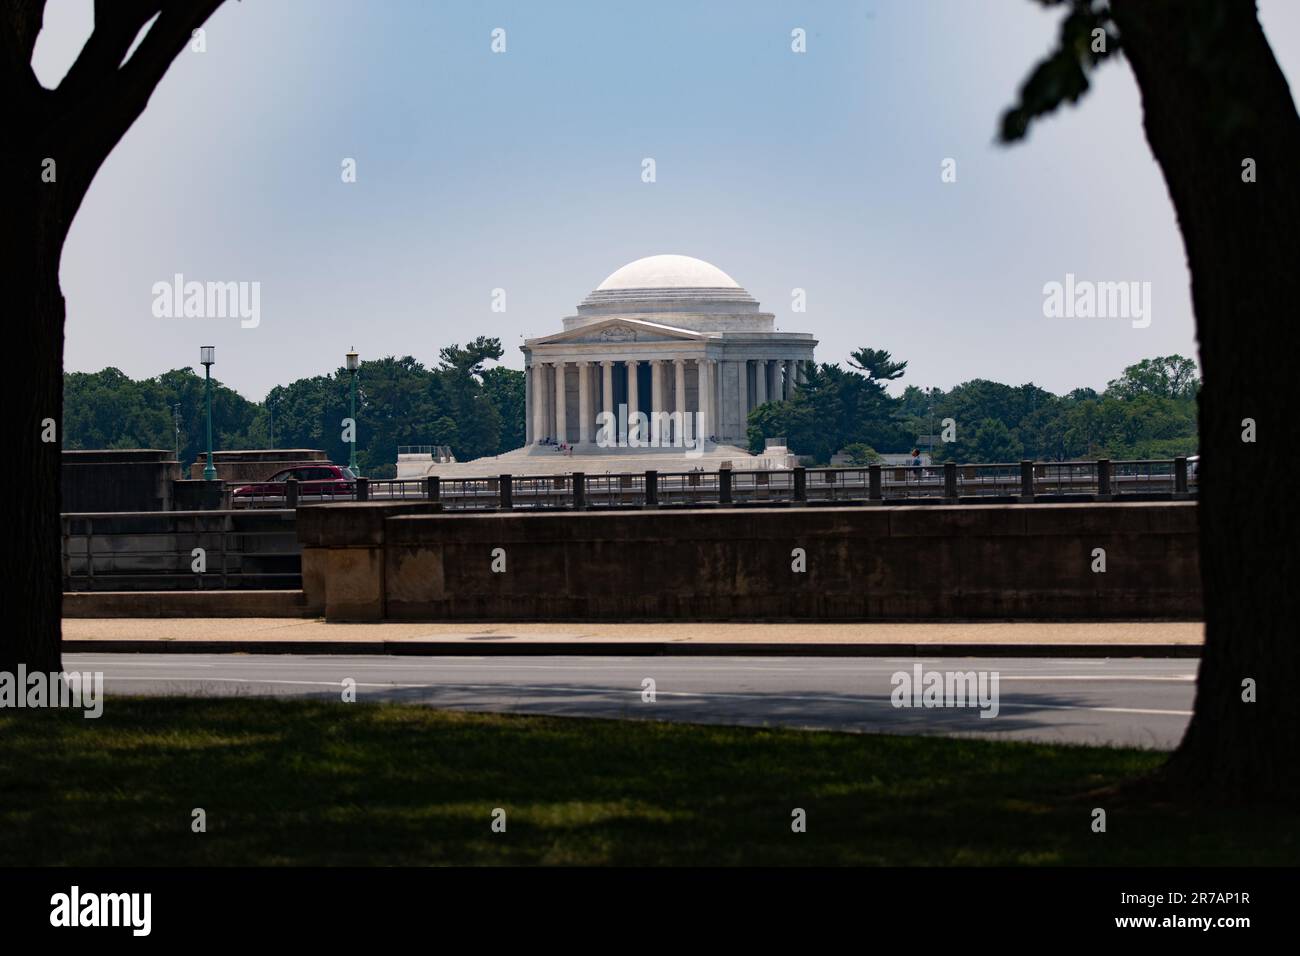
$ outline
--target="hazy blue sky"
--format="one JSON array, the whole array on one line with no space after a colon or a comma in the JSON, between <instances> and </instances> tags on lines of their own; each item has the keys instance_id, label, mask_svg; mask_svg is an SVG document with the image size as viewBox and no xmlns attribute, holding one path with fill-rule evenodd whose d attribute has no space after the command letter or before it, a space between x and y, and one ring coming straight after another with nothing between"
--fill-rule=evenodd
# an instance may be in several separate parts
<instances>
[{"instance_id":1,"label":"hazy blue sky","mask_svg":"<svg viewBox=\"0 0 1300 956\"><path fill-rule=\"evenodd\" d=\"M857 346L882 347L911 362L904 382L947 387L976 376L1061 390L1103 384L1140 357L1196 350L1184 253L1163 181L1142 134L1138 91L1126 62L1105 65L1086 100L1035 127L1027 144L1007 150L992 143L998 119L1033 64L1053 43L1060 15L1025 0L830 0L823 2L436 2L425 0L246 0L226 3L209 22L204 53L184 52L96 179L71 231L60 270L68 307L66 368L81 371L112 365L137 378L196 363L200 344L217 346L216 377L258 400L274 384L335 369L352 344L367 358L409 354L432 366L441 346L485 334L502 338L509 366L522 367L521 338L549 334L608 273L645 254L680 253L712 261L749 290L786 330L816 333L820 361L841 361ZM1042 286L1069 273L1086 280L1151 282L1152 324L1142 330L1123 320L1044 318ZM152 286L180 272L189 280L261 282L261 325L244 330L236 319L154 318ZM58 83L91 26L91 0L51 0L36 59L42 83ZM1261 20L1293 87L1300 76L1300 3L1261 0ZM807 53L790 51L792 28L807 30ZM807 289L807 312L791 312L791 289ZM940 182L944 158L957 159L957 183ZM356 158L358 182L341 182L343 158ZM657 183L641 182L642 158L656 159ZM506 29L507 52L491 53L491 32ZM492 289L506 289L508 311L492 312Z\"/></svg>"}]
</instances>

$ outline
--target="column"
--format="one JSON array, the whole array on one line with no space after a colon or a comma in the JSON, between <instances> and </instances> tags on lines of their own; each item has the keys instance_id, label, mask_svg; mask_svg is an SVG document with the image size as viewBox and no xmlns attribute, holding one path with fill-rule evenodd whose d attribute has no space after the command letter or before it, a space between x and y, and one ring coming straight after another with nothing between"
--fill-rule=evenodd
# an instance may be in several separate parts
<instances>
[{"instance_id":1,"label":"column","mask_svg":"<svg viewBox=\"0 0 1300 956\"><path fill-rule=\"evenodd\" d=\"M657 425L653 417L655 412L664 411L663 362L659 358L650 361L651 373L651 399L650 403L651 425L650 438L656 444L662 444L664 436L662 434L662 423Z\"/></svg>"},{"instance_id":2,"label":"column","mask_svg":"<svg viewBox=\"0 0 1300 956\"><path fill-rule=\"evenodd\" d=\"M711 422L712 435L719 441L723 440L724 422L726 405L724 365L720 360L709 359L706 363L708 367L707 372L710 386Z\"/></svg>"},{"instance_id":3,"label":"column","mask_svg":"<svg viewBox=\"0 0 1300 956\"><path fill-rule=\"evenodd\" d=\"M755 402L755 407L760 406L768 401L768 362L765 360L756 360L755 365L755 383L756 387Z\"/></svg>"},{"instance_id":4,"label":"column","mask_svg":"<svg viewBox=\"0 0 1300 956\"><path fill-rule=\"evenodd\" d=\"M747 429L747 417L749 412L748 395L748 361L737 361L739 385L738 392L740 444L744 446L744 439Z\"/></svg>"},{"instance_id":5,"label":"column","mask_svg":"<svg viewBox=\"0 0 1300 956\"><path fill-rule=\"evenodd\" d=\"M555 434L557 442L563 443L567 442L567 415L565 395L565 377L566 362L555 362Z\"/></svg>"},{"instance_id":6,"label":"column","mask_svg":"<svg viewBox=\"0 0 1300 956\"><path fill-rule=\"evenodd\" d=\"M697 360L697 386L699 398L699 424L700 434L694 436L701 441L707 439L709 435L713 433L712 421L713 407L712 374L713 370L708 358Z\"/></svg>"},{"instance_id":7,"label":"column","mask_svg":"<svg viewBox=\"0 0 1300 956\"><path fill-rule=\"evenodd\" d=\"M534 378L534 372L532 364L525 364L525 424L526 428L525 445L531 445L534 441L534 409L533 404L534 388L533 384Z\"/></svg>"},{"instance_id":8,"label":"column","mask_svg":"<svg viewBox=\"0 0 1300 956\"><path fill-rule=\"evenodd\" d=\"M591 363L587 361L578 361L577 364L579 376L579 414L580 418L578 442L585 445L591 441L591 432L592 416L590 398L590 371Z\"/></svg>"},{"instance_id":9,"label":"column","mask_svg":"<svg viewBox=\"0 0 1300 956\"><path fill-rule=\"evenodd\" d=\"M685 422L687 417L686 398L685 358L677 358L673 360L675 374L674 379L674 411L679 414L677 427L678 433L673 436L674 442L682 446L686 430Z\"/></svg>"},{"instance_id":10,"label":"column","mask_svg":"<svg viewBox=\"0 0 1300 956\"><path fill-rule=\"evenodd\" d=\"M726 399L723 361L710 359L706 364L710 387L710 425L714 438L720 442L724 440L724 410Z\"/></svg>"},{"instance_id":11,"label":"column","mask_svg":"<svg viewBox=\"0 0 1300 956\"><path fill-rule=\"evenodd\" d=\"M602 360L600 364L602 371L602 411L612 414L614 423L612 430L612 436L617 442L617 411L614 407L613 394L612 368L613 362L610 360Z\"/></svg>"},{"instance_id":12,"label":"column","mask_svg":"<svg viewBox=\"0 0 1300 956\"><path fill-rule=\"evenodd\" d=\"M535 362L533 366L533 438L535 443L540 444L548 437L546 409L546 363Z\"/></svg>"},{"instance_id":13,"label":"column","mask_svg":"<svg viewBox=\"0 0 1300 956\"><path fill-rule=\"evenodd\" d=\"M635 439L641 438L634 417L639 408L637 377L638 360L625 360L628 378L627 383L627 410L628 432L627 439L630 446Z\"/></svg>"}]
</instances>

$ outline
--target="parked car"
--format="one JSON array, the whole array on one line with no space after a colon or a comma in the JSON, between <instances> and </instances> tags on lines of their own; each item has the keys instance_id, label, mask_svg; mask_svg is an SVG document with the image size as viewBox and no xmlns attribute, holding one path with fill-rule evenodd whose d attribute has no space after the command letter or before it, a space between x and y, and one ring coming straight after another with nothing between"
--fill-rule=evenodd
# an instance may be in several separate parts
<instances>
[{"instance_id":1,"label":"parked car","mask_svg":"<svg viewBox=\"0 0 1300 956\"><path fill-rule=\"evenodd\" d=\"M292 478L299 482L298 492L300 498L321 497L354 496L356 488L356 476L349 467L326 463L289 468L278 472L265 481L237 487L232 493L233 499L246 499L284 497L287 489L286 482Z\"/></svg>"}]
</instances>

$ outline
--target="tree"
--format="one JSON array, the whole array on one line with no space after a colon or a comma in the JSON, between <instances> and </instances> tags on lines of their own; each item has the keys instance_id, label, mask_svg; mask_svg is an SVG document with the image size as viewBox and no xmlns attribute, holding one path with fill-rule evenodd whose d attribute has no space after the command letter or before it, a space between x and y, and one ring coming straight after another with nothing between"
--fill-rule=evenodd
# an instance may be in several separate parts
<instances>
[{"instance_id":1,"label":"tree","mask_svg":"<svg viewBox=\"0 0 1300 956\"><path fill-rule=\"evenodd\" d=\"M480 336L463 348L455 344L440 350L440 363L436 375L450 408L451 417L457 422L457 438L451 444L456 457L461 460L496 454L501 446L501 416L483 382L485 361L500 359L504 353L499 339Z\"/></svg>"},{"instance_id":2,"label":"tree","mask_svg":"<svg viewBox=\"0 0 1300 956\"><path fill-rule=\"evenodd\" d=\"M865 348L861 348L851 353L852 361L848 362L851 366L867 373L867 377L873 381L880 382L898 379L903 375L908 363L904 361L900 363L892 361L891 355L888 351Z\"/></svg>"},{"instance_id":3,"label":"tree","mask_svg":"<svg viewBox=\"0 0 1300 956\"><path fill-rule=\"evenodd\" d=\"M11 316L9 346L32 371L30 380L9 385L6 405L22 441L33 443L32 453L15 455L7 499L7 529L24 547L5 549L0 574L23 600L12 604L0 649L0 670L14 670L20 661L32 669L57 670L60 665L61 566L60 509L60 441L42 440L62 419L62 366L65 307L58 276L62 247L74 218L102 162L142 112L173 60L223 0L97 0L94 30L57 89L42 88L30 65L43 20L45 0L6 0L0 42L4 139L0 151L0 180L3 184L3 283ZM128 58L127 53L147 25L147 32Z\"/></svg>"},{"instance_id":4,"label":"tree","mask_svg":"<svg viewBox=\"0 0 1300 956\"><path fill-rule=\"evenodd\" d=\"M1002 122L1002 139L1012 143L1025 135L1032 121L1087 91L1087 73L1122 47L1142 94L1144 132L1169 190L1187 255L1203 382L1199 392L1200 465L1198 520L1206 635L1192 719L1183 740L1161 775L1168 796L1248 802L1293 801L1300 785L1300 762L1295 761L1294 734L1300 723L1300 645L1292 638L1300 606L1297 596L1297 502L1286 445L1288 409L1278 399L1292 391L1290 363L1279 360L1277 348L1291 334L1300 188L1293 171L1300 151L1300 115L1251 3L1214 0L1070 0L1059 47L1034 69Z\"/></svg>"},{"instance_id":5,"label":"tree","mask_svg":"<svg viewBox=\"0 0 1300 956\"><path fill-rule=\"evenodd\" d=\"M525 427L526 421L526 381L524 372L496 365L483 371L481 377L486 395L497 411L502 424L496 454L524 446L526 439Z\"/></svg>"},{"instance_id":6,"label":"tree","mask_svg":"<svg viewBox=\"0 0 1300 956\"><path fill-rule=\"evenodd\" d=\"M843 447L842 452L848 456L850 465L864 467L882 461L882 457L871 447L862 443L852 443Z\"/></svg>"},{"instance_id":7,"label":"tree","mask_svg":"<svg viewBox=\"0 0 1300 956\"><path fill-rule=\"evenodd\" d=\"M1175 399L1194 399L1199 386L1199 381L1195 364L1192 360L1177 355L1142 360L1126 369L1121 377L1108 383L1107 394L1122 398L1128 398L1144 395Z\"/></svg>"}]
</instances>

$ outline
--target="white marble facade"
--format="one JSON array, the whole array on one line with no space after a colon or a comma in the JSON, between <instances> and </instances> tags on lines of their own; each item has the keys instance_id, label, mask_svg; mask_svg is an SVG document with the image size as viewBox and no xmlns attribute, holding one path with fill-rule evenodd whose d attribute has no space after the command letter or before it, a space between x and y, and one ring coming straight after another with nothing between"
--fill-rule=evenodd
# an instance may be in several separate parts
<instances>
[{"instance_id":1,"label":"white marble facade","mask_svg":"<svg viewBox=\"0 0 1300 956\"><path fill-rule=\"evenodd\" d=\"M628 414L662 412L700 413L709 444L745 444L745 424L749 410L767 401L789 397L800 382L804 364L812 361L816 341L811 334L774 331L774 314L759 311L759 303L725 273L703 260L677 255L656 255L631 262L607 277L563 322L563 332L524 341L527 386L527 442L530 447L563 443L581 450L595 447L598 414L605 409L617 414L622 403Z\"/></svg>"}]
</instances>

